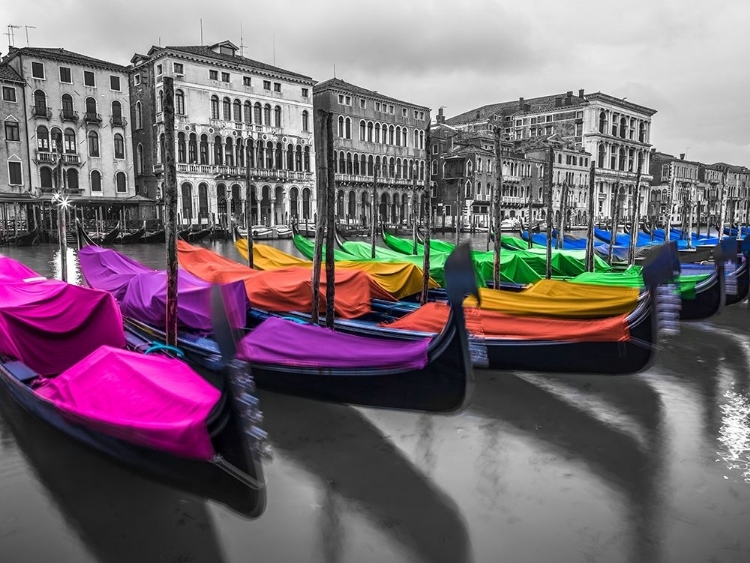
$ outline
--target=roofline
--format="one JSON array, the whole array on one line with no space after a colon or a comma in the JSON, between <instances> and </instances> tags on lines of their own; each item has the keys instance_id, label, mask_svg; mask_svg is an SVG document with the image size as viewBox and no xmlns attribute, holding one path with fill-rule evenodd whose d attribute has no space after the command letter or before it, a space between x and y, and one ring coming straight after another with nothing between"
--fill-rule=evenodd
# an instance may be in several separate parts
<instances>
[{"instance_id":1,"label":"roofline","mask_svg":"<svg viewBox=\"0 0 750 563\"><path fill-rule=\"evenodd\" d=\"M366 94L359 92L355 92L359 95L367 95L374 99L390 101L422 110L425 110L431 112L431 108L387 96L360 86L349 83L341 79L332 78L316 84L317 92L314 91L313 94L322 93L328 90L337 91L335 90L345 91L351 93L356 93L347 89L346 89L333 84L334 83L326 84L329 82L335 80L341 80L343 83L361 90L365 90Z\"/></svg>"},{"instance_id":2,"label":"roofline","mask_svg":"<svg viewBox=\"0 0 750 563\"><path fill-rule=\"evenodd\" d=\"M599 100L631 110L647 114L651 116L658 112L657 110L637 104L600 92L590 94L586 94L585 97L586 101L593 100Z\"/></svg>"},{"instance_id":3,"label":"roofline","mask_svg":"<svg viewBox=\"0 0 750 563\"><path fill-rule=\"evenodd\" d=\"M30 57L34 57L47 60L61 60L82 66L88 66L110 70L114 70L126 74L128 73L128 67L99 59L87 58L83 60L76 59L66 53L60 53L34 52L35 49L48 49L39 47L20 47L7 54L3 62L8 62L19 56L25 55ZM82 57L88 57L75 52L74 55L78 55Z\"/></svg>"}]
</instances>

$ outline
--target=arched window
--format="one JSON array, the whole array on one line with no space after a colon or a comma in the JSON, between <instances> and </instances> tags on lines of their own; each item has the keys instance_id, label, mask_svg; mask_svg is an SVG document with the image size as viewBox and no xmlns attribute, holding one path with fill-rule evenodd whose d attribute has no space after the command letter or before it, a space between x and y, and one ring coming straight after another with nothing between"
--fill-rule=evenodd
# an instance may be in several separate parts
<instances>
[{"instance_id":1,"label":"arched window","mask_svg":"<svg viewBox=\"0 0 750 563\"><path fill-rule=\"evenodd\" d=\"M64 133L64 149L67 154L75 154L77 151L76 135L74 130L71 128L67 128Z\"/></svg>"},{"instance_id":2,"label":"arched window","mask_svg":"<svg viewBox=\"0 0 750 563\"><path fill-rule=\"evenodd\" d=\"M41 90L36 90L34 93L34 106L36 115L46 115L47 113L46 94Z\"/></svg>"},{"instance_id":3,"label":"arched window","mask_svg":"<svg viewBox=\"0 0 750 563\"><path fill-rule=\"evenodd\" d=\"M389 134L388 140L388 144L393 145L394 143L394 127L391 125L388 130Z\"/></svg>"},{"instance_id":4,"label":"arched window","mask_svg":"<svg viewBox=\"0 0 750 563\"><path fill-rule=\"evenodd\" d=\"M294 170L294 146L290 143L287 148L287 152L286 167L287 170Z\"/></svg>"},{"instance_id":5,"label":"arched window","mask_svg":"<svg viewBox=\"0 0 750 563\"><path fill-rule=\"evenodd\" d=\"M230 166L234 166L234 160L233 145L232 138L228 137L226 140L225 149L225 165Z\"/></svg>"},{"instance_id":6,"label":"arched window","mask_svg":"<svg viewBox=\"0 0 750 563\"><path fill-rule=\"evenodd\" d=\"M37 142L38 150L43 151L49 151L50 146L49 143L49 134L48 130L45 126L41 125L37 127Z\"/></svg>"},{"instance_id":7,"label":"arched window","mask_svg":"<svg viewBox=\"0 0 750 563\"><path fill-rule=\"evenodd\" d=\"M216 120L220 119L219 104L219 97L215 95L211 97L211 118Z\"/></svg>"},{"instance_id":8,"label":"arched window","mask_svg":"<svg viewBox=\"0 0 750 563\"><path fill-rule=\"evenodd\" d=\"M626 155L625 148L621 147L619 151L619 163L618 169L622 171L626 170Z\"/></svg>"},{"instance_id":9,"label":"arched window","mask_svg":"<svg viewBox=\"0 0 750 563\"><path fill-rule=\"evenodd\" d=\"M121 126L123 125L122 114L122 109L121 105L119 101L112 101L112 121L113 125L117 125Z\"/></svg>"},{"instance_id":10,"label":"arched window","mask_svg":"<svg viewBox=\"0 0 750 563\"><path fill-rule=\"evenodd\" d=\"M395 142L396 146L401 146L401 128L397 127L395 131Z\"/></svg>"},{"instance_id":11,"label":"arched window","mask_svg":"<svg viewBox=\"0 0 750 563\"><path fill-rule=\"evenodd\" d=\"M88 117L95 117L97 110L96 100L92 97L88 97L85 101L86 113Z\"/></svg>"},{"instance_id":12,"label":"arched window","mask_svg":"<svg viewBox=\"0 0 750 563\"><path fill-rule=\"evenodd\" d=\"M276 145L275 152L275 166L273 166L277 169L281 169L283 168L283 164L282 147L281 143L277 143Z\"/></svg>"},{"instance_id":13,"label":"arched window","mask_svg":"<svg viewBox=\"0 0 750 563\"><path fill-rule=\"evenodd\" d=\"M200 143L199 152L200 164L204 165L208 165L208 142L206 134L201 135L201 139Z\"/></svg>"},{"instance_id":14,"label":"arched window","mask_svg":"<svg viewBox=\"0 0 750 563\"><path fill-rule=\"evenodd\" d=\"M186 182L181 185L182 207L182 219L188 221L189 223L192 222L193 211L192 198L192 186Z\"/></svg>"},{"instance_id":15,"label":"arched window","mask_svg":"<svg viewBox=\"0 0 750 563\"><path fill-rule=\"evenodd\" d=\"M345 154L343 151L339 153L339 163L338 172L342 174L346 173Z\"/></svg>"},{"instance_id":16,"label":"arched window","mask_svg":"<svg viewBox=\"0 0 750 563\"><path fill-rule=\"evenodd\" d=\"M424 131L420 131L419 136L419 147L420 149L424 149Z\"/></svg>"},{"instance_id":17,"label":"arched window","mask_svg":"<svg viewBox=\"0 0 750 563\"><path fill-rule=\"evenodd\" d=\"M185 107L184 92L179 89L175 91L175 113L178 115L185 115Z\"/></svg>"},{"instance_id":18,"label":"arched window","mask_svg":"<svg viewBox=\"0 0 750 563\"><path fill-rule=\"evenodd\" d=\"M600 113L599 118L599 132L602 133L607 133L607 123L606 112L602 110Z\"/></svg>"},{"instance_id":19,"label":"arched window","mask_svg":"<svg viewBox=\"0 0 750 563\"><path fill-rule=\"evenodd\" d=\"M266 169L274 169L274 148L273 143L269 141L266 146Z\"/></svg>"},{"instance_id":20,"label":"arched window","mask_svg":"<svg viewBox=\"0 0 750 563\"><path fill-rule=\"evenodd\" d=\"M216 136L214 142L214 164L218 165L222 165L223 161L223 152L222 148L223 144L220 136Z\"/></svg>"},{"instance_id":21,"label":"arched window","mask_svg":"<svg viewBox=\"0 0 750 563\"><path fill-rule=\"evenodd\" d=\"M191 133L189 137L188 150L188 163L197 163L197 141L195 133Z\"/></svg>"},{"instance_id":22,"label":"arched window","mask_svg":"<svg viewBox=\"0 0 750 563\"><path fill-rule=\"evenodd\" d=\"M252 123L252 106L250 102L249 101L245 101L243 106L244 112L244 121L247 125L248 124Z\"/></svg>"},{"instance_id":23,"label":"arched window","mask_svg":"<svg viewBox=\"0 0 750 563\"><path fill-rule=\"evenodd\" d=\"M163 162L165 157L165 134L161 133L159 137L159 151L158 155L159 161Z\"/></svg>"},{"instance_id":24,"label":"arched window","mask_svg":"<svg viewBox=\"0 0 750 563\"><path fill-rule=\"evenodd\" d=\"M344 120L343 116L339 116L338 121L338 134L339 138L344 138Z\"/></svg>"},{"instance_id":25,"label":"arched window","mask_svg":"<svg viewBox=\"0 0 750 563\"><path fill-rule=\"evenodd\" d=\"M52 173L51 169L48 167L41 167L40 172L40 179L42 188L54 188L53 184Z\"/></svg>"},{"instance_id":26,"label":"arched window","mask_svg":"<svg viewBox=\"0 0 750 563\"><path fill-rule=\"evenodd\" d=\"M627 120L625 117L621 117L620 122L620 137L622 138L626 138L627 134Z\"/></svg>"},{"instance_id":27,"label":"arched window","mask_svg":"<svg viewBox=\"0 0 750 563\"><path fill-rule=\"evenodd\" d=\"M369 176L373 176L374 172L374 165L373 156L369 154L367 162L367 175Z\"/></svg>"},{"instance_id":28,"label":"arched window","mask_svg":"<svg viewBox=\"0 0 750 563\"><path fill-rule=\"evenodd\" d=\"M99 157L100 155L98 134L94 131L89 131L88 136L88 142L89 156L94 157Z\"/></svg>"},{"instance_id":29,"label":"arched window","mask_svg":"<svg viewBox=\"0 0 750 563\"><path fill-rule=\"evenodd\" d=\"M124 172L121 171L116 173L116 187L117 193L123 193L127 192L127 178Z\"/></svg>"},{"instance_id":30,"label":"arched window","mask_svg":"<svg viewBox=\"0 0 750 563\"><path fill-rule=\"evenodd\" d=\"M302 164L302 149L301 145L297 145L296 147L295 162L295 170L300 171L301 171L303 167Z\"/></svg>"},{"instance_id":31,"label":"arched window","mask_svg":"<svg viewBox=\"0 0 750 563\"><path fill-rule=\"evenodd\" d=\"M606 155L606 150L605 146L602 142L598 148L598 167L603 168L604 168Z\"/></svg>"},{"instance_id":32,"label":"arched window","mask_svg":"<svg viewBox=\"0 0 750 563\"><path fill-rule=\"evenodd\" d=\"M414 131L414 146L416 149L419 145L419 132L416 128Z\"/></svg>"},{"instance_id":33,"label":"arched window","mask_svg":"<svg viewBox=\"0 0 750 563\"><path fill-rule=\"evenodd\" d=\"M235 149L235 153L236 157L235 161L237 166L244 167L244 153L242 139L238 138L236 142Z\"/></svg>"},{"instance_id":34,"label":"arched window","mask_svg":"<svg viewBox=\"0 0 750 563\"><path fill-rule=\"evenodd\" d=\"M376 123L374 129L374 142L376 143L380 143L381 135L381 127L379 123Z\"/></svg>"},{"instance_id":35,"label":"arched window","mask_svg":"<svg viewBox=\"0 0 750 563\"><path fill-rule=\"evenodd\" d=\"M136 175L140 175L143 174L143 146L139 143L136 149Z\"/></svg>"},{"instance_id":36,"label":"arched window","mask_svg":"<svg viewBox=\"0 0 750 563\"><path fill-rule=\"evenodd\" d=\"M67 169L66 173L67 185L68 190L79 190L79 177L77 169L72 167Z\"/></svg>"},{"instance_id":37,"label":"arched window","mask_svg":"<svg viewBox=\"0 0 750 563\"><path fill-rule=\"evenodd\" d=\"M72 97L71 95L66 93L67 94L63 94L61 99L62 103L63 118L74 118L74 109Z\"/></svg>"},{"instance_id":38,"label":"arched window","mask_svg":"<svg viewBox=\"0 0 750 563\"><path fill-rule=\"evenodd\" d=\"M157 111L159 112L163 112L164 93L161 89L158 93L157 106Z\"/></svg>"},{"instance_id":39,"label":"arched window","mask_svg":"<svg viewBox=\"0 0 750 563\"><path fill-rule=\"evenodd\" d=\"M264 124L267 125L271 125L271 108L270 104L266 104L263 109Z\"/></svg>"},{"instance_id":40,"label":"arched window","mask_svg":"<svg viewBox=\"0 0 750 563\"><path fill-rule=\"evenodd\" d=\"M257 146L257 152L258 150L257 159L257 167L261 169L265 167L264 146L263 142L259 142Z\"/></svg>"},{"instance_id":41,"label":"arched window","mask_svg":"<svg viewBox=\"0 0 750 563\"><path fill-rule=\"evenodd\" d=\"M249 138L247 142L246 150L247 154L247 162L249 167L254 168L256 167L255 150L255 146L253 138Z\"/></svg>"},{"instance_id":42,"label":"arched window","mask_svg":"<svg viewBox=\"0 0 750 563\"><path fill-rule=\"evenodd\" d=\"M433 176L437 175L438 171L438 161L436 160L432 160L432 174Z\"/></svg>"},{"instance_id":43,"label":"arched window","mask_svg":"<svg viewBox=\"0 0 750 563\"><path fill-rule=\"evenodd\" d=\"M350 175L353 174L353 170L352 155L351 153L347 153L346 158L346 173Z\"/></svg>"},{"instance_id":44,"label":"arched window","mask_svg":"<svg viewBox=\"0 0 750 563\"><path fill-rule=\"evenodd\" d=\"M345 126L346 130L345 131L345 135L346 139L350 139L352 138L351 133L351 118L347 117L345 122Z\"/></svg>"},{"instance_id":45,"label":"arched window","mask_svg":"<svg viewBox=\"0 0 750 563\"><path fill-rule=\"evenodd\" d=\"M262 117L262 108L261 103L257 102L254 106L254 119L255 123L259 125L263 124Z\"/></svg>"},{"instance_id":46,"label":"arched window","mask_svg":"<svg viewBox=\"0 0 750 563\"><path fill-rule=\"evenodd\" d=\"M91 181L90 179L91 185L91 192L102 192L101 175L99 171L93 170L90 175Z\"/></svg>"},{"instance_id":47,"label":"arched window","mask_svg":"<svg viewBox=\"0 0 750 563\"><path fill-rule=\"evenodd\" d=\"M646 142L645 138L646 128L645 122L641 121L639 127L639 142L645 143Z\"/></svg>"},{"instance_id":48,"label":"arched window","mask_svg":"<svg viewBox=\"0 0 750 563\"><path fill-rule=\"evenodd\" d=\"M199 208L198 219L207 219L209 215L208 208L208 187L205 183L201 183L198 188L199 194L199 198L198 205L199 203Z\"/></svg>"},{"instance_id":49,"label":"arched window","mask_svg":"<svg viewBox=\"0 0 750 563\"><path fill-rule=\"evenodd\" d=\"M304 171L309 172L310 172L310 148L309 146L305 146L304 153Z\"/></svg>"},{"instance_id":50,"label":"arched window","mask_svg":"<svg viewBox=\"0 0 750 563\"><path fill-rule=\"evenodd\" d=\"M360 173L359 160L359 156L356 154L354 154L352 164L353 162L353 174L355 175L359 175Z\"/></svg>"},{"instance_id":51,"label":"arched window","mask_svg":"<svg viewBox=\"0 0 750 563\"><path fill-rule=\"evenodd\" d=\"M233 113L234 121L238 123L242 122L242 106L240 100L235 99L233 103Z\"/></svg>"},{"instance_id":52,"label":"arched window","mask_svg":"<svg viewBox=\"0 0 750 563\"><path fill-rule=\"evenodd\" d=\"M309 131L309 115L307 111L306 110L302 112L302 131L307 132Z\"/></svg>"},{"instance_id":53,"label":"arched window","mask_svg":"<svg viewBox=\"0 0 750 563\"><path fill-rule=\"evenodd\" d=\"M368 143L373 141L373 124L372 122L368 122L367 127L367 139Z\"/></svg>"},{"instance_id":54,"label":"arched window","mask_svg":"<svg viewBox=\"0 0 750 563\"><path fill-rule=\"evenodd\" d=\"M186 146L185 135L181 131L178 135L177 144L178 148L177 153L177 161L180 163L186 163Z\"/></svg>"},{"instance_id":55,"label":"arched window","mask_svg":"<svg viewBox=\"0 0 750 563\"><path fill-rule=\"evenodd\" d=\"M359 124L359 140L361 141L365 141L366 139L366 125L364 120L361 120Z\"/></svg>"},{"instance_id":56,"label":"arched window","mask_svg":"<svg viewBox=\"0 0 750 563\"><path fill-rule=\"evenodd\" d=\"M229 97L224 97L222 103L222 117L224 121L231 121L231 101Z\"/></svg>"},{"instance_id":57,"label":"arched window","mask_svg":"<svg viewBox=\"0 0 750 563\"><path fill-rule=\"evenodd\" d=\"M420 173L419 180L424 180L425 164L425 162L424 161L420 161Z\"/></svg>"},{"instance_id":58,"label":"arched window","mask_svg":"<svg viewBox=\"0 0 750 563\"><path fill-rule=\"evenodd\" d=\"M408 137L407 128L403 128L402 131L402 145L405 147L407 147L408 143Z\"/></svg>"},{"instance_id":59,"label":"arched window","mask_svg":"<svg viewBox=\"0 0 750 563\"><path fill-rule=\"evenodd\" d=\"M142 106L140 101L137 101L135 107L135 120L136 130L141 129L142 127Z\"/></svg>"},{"instance_id":60,"label":"arched window","mask_svg":"<svg viewBox=\"0 0 750 563\"><path fill-rule=\"evenodd\" d=\"M276 106L274 109L274 126L280 129L281 125L282 111L280 106Z\"/></svg>"},{"instance_id":61,"label":"arched window","mask_svg":"<svg viewBox=\"0 0 750 563\"><path fill-rule=\"evenodd\" d=\"M125 159L125 152L123 136L117 132L114 137L114 150L116 159Z\"/></svg>"}]
</instances>

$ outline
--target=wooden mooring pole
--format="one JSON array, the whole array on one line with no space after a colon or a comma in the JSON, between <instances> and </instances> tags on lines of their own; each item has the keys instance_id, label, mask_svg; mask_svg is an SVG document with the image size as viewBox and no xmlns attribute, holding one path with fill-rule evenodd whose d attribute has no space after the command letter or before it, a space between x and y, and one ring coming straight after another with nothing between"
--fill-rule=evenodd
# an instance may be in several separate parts
<instances>
[{"instance_id":1,"label":"wooden mooring pole","mask_svg":"<svg viewBox=\"0 0 750 563\"><path fill-rule=\"evenodd\" d=\"M172 77L165 76L163 80L163 90L164 94L163 107L164 129L165 138L164 147L165 193L165 207L166 215L165 228L167 271L167 294L165 339L167 345L176 346L177 342L178 261L177 256L177 187L175 155L174 82Z\"/></svg>"}]
</instances>

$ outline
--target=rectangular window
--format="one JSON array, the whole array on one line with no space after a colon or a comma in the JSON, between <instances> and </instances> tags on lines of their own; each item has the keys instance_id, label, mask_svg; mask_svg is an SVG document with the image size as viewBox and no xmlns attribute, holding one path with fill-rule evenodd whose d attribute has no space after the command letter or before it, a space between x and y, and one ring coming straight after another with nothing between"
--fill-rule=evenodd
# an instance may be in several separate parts
<instances>
[{"instance_id":1,"label":"rectangular window","mask_svg":"<svg viewBox=\"0 0 750 563\"><path fill-rule=\"evenodd\" d=\"M402 108L402 115L403 117L407 117L408 115L408 110L406 108Z\"/></svg>"},{"instance_id":2,"label":"rectangular window","mask_svg":"<svg viewBox=\"0 0 750 563\"><path fill-rule=\"evenodd\" d=\"M32 62L32 78L43 79L45 78L44 66L43 63L37 62Z\"/></svg>"},{"instance_id":3,"label":"rectangular window","mask_svg":"<svg viewBox=\"0 0 750 563\"><path fill-rule=\"evenodd\" d=\"M175 63L177 62L173 63L173 70L175 74L184 74L184 68L182 63Z\"/></svg>"},{"instance_id":4,"label":"rectangular window","mask_svg":"<svg viewBox=\"0 0 750 563\"><path fill-rule=\"evenodd\" d=\"M413 115L414 115L414 119L418 119L419 113L417 110L414 110Z\"/></svg>"},{"instance_id":5,"label":"rectangular window","mask_svg":"<svg viewBox=\"0 0 750 563\"><path fill-rule=\"evenodd\" d=\"M394 106L390 104L388 109L390 114L394 114Z\"/></svg>"},{"instance_id":6,"label":"rectangular window","mask_svg":"<svg viewBox=\"0 0 750 563\"><path fill-rule=\"evenodd\" d=\"M216 70L209 70L209 76L210 80L218 80L218 71Z\"/></svg>"},{"instance_id":7,"label":"rectangular window","mask_svg":"<svg viewBox=\"0 0 750 563\"><path fill-rule=\"evenodd\" d=\"M226 72L222 72L221 74L222 78L222 82L230 82L230 73Z\"/></svg>"},{"instance_id":8,"label":"rectangular window","mask_svg":"<svg viewBox=\"0 0 750 563\"><path fill-rule=\"evenodd\" d=\"M157 64L159 65L156 65L156 72L157 76L161 76L163 73L163 68L161 64Z\"/></svg>"},{"instance_id":9,"label":"rectangular window","mask_svg":"<svg viewBox=\"0 0 750 563\"><path fill-rule=\"evenodd\" d=\"M376 111L380 111L381 109L381 103L379 102L375 102L375 109Z\"/></svg>"},{"instance_id":10,"label":"rectangular window","mask_svg":"<svg viewBox=\"0 0 750 563\"><path fill-rule=\"evenodd\" d=\"M116 91L120 91L120 77L111 75L110 78L110 86L111 90Z\"/></svg>"},{"instance_id":11,"label":"rectangular window","mask_svg":"<svg viewBox=\"0 0 750 563\"><path fill-rule=\"evenodd\" d=\"M303 88L301 89L302 93L302 97L306 98L309 97L309 92L308 88Z\"/></svg>"},{"instance_id":12,"label":"rectangular window","mask_svg":"<svg viewBox=\"0 0 750 563\"><path fill-rule=\"evenodd\" d=\"M244 76L243 79L243 85L247 87L251 86L251 77L247 76Z\"/></svg>"},{"instance_id":13,"label":"rectangular window","mask_svg":"<svg viewBox=\"0 0 750 563\"><path fill-rule=\"evenodd\" d=\"M59 70L60 77L60 81L64 83L72 83L71 73L71 69L68 67L60 67Z\"/></svg>"},{"instance_id":14,"label":"rectangular window","mask_svg":"<svg viewBox=\"0 0 750 563\"><path fill-rule=\"evenodd\" d=\"M136 85L140 85L141 83L141 78L140 74L135 74L134 77L134 84Z\"/></svg>"},{"instance_id":15,"label":"rectangular window","mask_svg":"<svg viewBox=\"0 0 750 563\"><path fill-rule=\"evenodd\" d=\"M95 87L96 85L94 72L90 71L84 71L84 82L85 86Z\"/></svg>"},{"instance_id":16,"label":"rectangular window","mask_svg":"<svg viewBox=\"0 0 750 563\"><path fill-rule=\"evenodd\" d=\"M274 83L274 91L277 92L281 92L281 83Z\"/></svg>"},{"instance_id":17,"label":"rectangular window","mask_svg":"<svg viewBox=\"0 0 750 563\"><path fill-rule=\"evenodd\" d=\"M2 97L3 101L16 102L16 92L14 87L4 86L2 88Z\"/></svg>"},{"instance_id":18,"label":"rectangular window","mask_svg":"<svg viewBox=\"0 0 750 563\"><path fill-rule=\"evenodd\" d=\"M365 109L366 107L366 100L364 99L360 99L360 107L361 109Z\"/></svg>"},{"instance_id":19,"label":"rectangular window","mask_svg":"<svg viewBox=\"0 0 750 563\"><path fill-rule=\"evenodd\" d=\"M346 95L345 100L346 105L351 105L351 97Z\"/></svg>"},{"instance_id":20,"label":"rectangular window","mask_svg":"<svg viewBox=\"0 0 750 563\"><path fill-rule=\"evenodd\" d=\"M264 90L266 90L270 91L271 89L271 82L267 80L264 80L263 82L263 86Z\"/></svg>"},{"instance_id":21,"label":"rectangular window","mask_svg":"<svg viewBox=\"0 0 750 563\"><path fill-rule=\"evenodd\" d=\"M344 103L344 95L340 94L338 96L338 103L343 105Z\"/></svg>"},{"instance_id":22,"label":"rectangular window","mask_svg":"<svg viewBox=\"0 0 750 563\"><path fill-rule=\"evenodd\" d=\"M670 167L669 164L664 164L662 167L662 179L664 180L669 179L669 171Z\"/></svg>"},{"instance_id":23,"label":"rectangular window","mask_svg":"<svg viewBox=\"0 0 750 563\"><path fill-rule=\"evenodd\" d=\"M7 141L20 141L19 126L18 122L12 121L5 121L5 135Z\"/></svg>"},{"instance_id":24,"label":"rectangular window","mask_svg":"<svg viewBox=\"0 0 750 563\"><path fill-rule=\"evenodd\" d=\"M432 153L434 154L438 154L438 145L436 144L431 148L433 148Z\"/></svg>"},{"instance_id":25,"label":"rectangular window","mask_svg":"<svg viewBox=\"0 0 750 563\"><path fill-rule=\"evenodd\" d=\"M22 185L22 170L21 163L13 161L8 163L9 173L9 180L10 185Z\"/></svg>"},{"instance_id":26,"label":"rectangular window","mask_svg":"<svg viewBox=\"0 0 750 563\"><path fill-rule=\"evenodd\" d=\"M423 111L420 111L419 118L420 120L424 120L425 119L425 115Z\"/></svg>"}]
</instances>

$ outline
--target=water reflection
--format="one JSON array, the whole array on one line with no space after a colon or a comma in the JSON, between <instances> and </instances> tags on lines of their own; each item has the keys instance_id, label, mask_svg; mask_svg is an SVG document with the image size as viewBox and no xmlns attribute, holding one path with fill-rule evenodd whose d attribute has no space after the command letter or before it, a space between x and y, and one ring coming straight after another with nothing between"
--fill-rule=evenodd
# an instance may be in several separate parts
<instances>
[{"instance_id":1,"label":"water reflection","mask_svg":"<svg viewBox=\"0 0 750 563\"><path fill-rule=\"evenodd\" d=\"M21 409L2 393L2 417L12 429L17 445L53 504L61 513L63 523L79 537L97 562L132 563L136 561L223 561L223 555L214 533L213 525L204 500L132 473L104 459L87 448L69 439ZM25 546L14 546L18 553L6 553L7 561L21 561L28 556Z\"/></svg>"},{"instance_id":2,"label":"water reflection","mask_svg":"<svg viewBox=\"0 0 750 563\"><path fill-rule=\"evenodd\" d=\"M421 561L432 563L458 563L472 561L471 550L465 522L453 501L429 480L382 433L353 407L323 403L258 391L265 416L264 425L275 448L316 476L325 484L325 490L320 560L328 561L327 556L337 556L341 551L340 536L333 542L331 530L340 530L339 502L345 500L348 508L357 510L395 542L408 549Z\"/></svg>"},{"instance_id":3,"label":"water reflection","mask_svg":"<svg viewBox=\"0 0 750 563\"><path fill-rule=\"evenodd\" d=\"M724 396L726 403L721 408L723 418L718 440L725 447L717 453L730 470L735 470L740 472L742 478L746 483L750 483L750 401L747 395L740 394L733 391L727 391Z\"/></svg>"}]
</instances>

